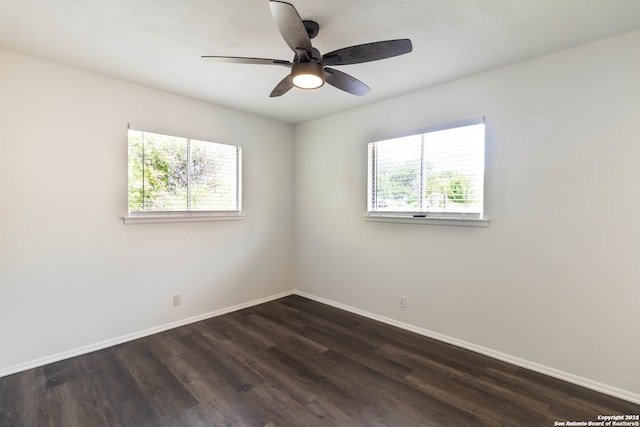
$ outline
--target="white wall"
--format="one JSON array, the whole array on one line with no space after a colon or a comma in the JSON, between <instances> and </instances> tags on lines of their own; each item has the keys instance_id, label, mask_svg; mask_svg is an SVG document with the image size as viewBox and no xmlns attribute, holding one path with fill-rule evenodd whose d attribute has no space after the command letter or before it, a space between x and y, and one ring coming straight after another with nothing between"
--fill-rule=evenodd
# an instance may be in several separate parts
<instances>
[{"instance_id":1,"label":"white wall","mask_svg":"<svg viewBox=\"0 0 640 427\"><path fill-rule=\"evenodd\" d=\"M222 108L0 50L0 372L39 359L283 292L293 289L293 126ZM150 125L212 138L217 141L243 145L245 221L147 225L124 225L120 219L127 211L127 122ZM172 308L172 293L182 293L182 306Z\"/></svg>"},{"instance_id":2,"label":"white wall","mask_svg":"<svg viewBox=\"0 0 640 427\"><path fill-rule=\"evenodd\" d=\"M638 339L640 288L640 227L635 216L640 210L640 197L637 190L640 179L640 31L635 32L421 91L297 126L295 136L295 247L297 288L303 292L402 322L635 394L640 395L640 343ZM474 228L365 222L367 142L409 130L479 116L487 117L486 214L490 219L489 228ZM407 309L397 307L398 294L407 295Z\"/></svg>"}]
</instances>

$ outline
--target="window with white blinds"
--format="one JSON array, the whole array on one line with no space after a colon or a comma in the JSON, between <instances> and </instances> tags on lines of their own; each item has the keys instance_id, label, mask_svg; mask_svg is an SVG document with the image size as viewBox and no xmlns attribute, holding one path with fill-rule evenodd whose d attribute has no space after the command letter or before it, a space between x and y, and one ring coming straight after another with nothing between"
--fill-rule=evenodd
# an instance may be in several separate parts
<instances>
[{"instance_id":1,"label":"window with white blinds","mask_svg":"<svg viewBox=\"0 0 640 427\"><path fill-rule=\"evenodd\" d=\"M368 190L368 214L376 214L431 218L435 217L454 218L482 218L483 214L485 129L484 120L481 119L437 127L427 132L369 143Z\"/></svg>"},{"instance_id":2,"label":"window with white blinds","mask_svg":"<svg viewBox=\"0 0 640 427\"><path fill-rule=\"evenodd\" d=\"M130 216L158 213L170 214L191 213L239 213L241 209L241 147L140 130L130 126L128 133L128 207Z\"/></svg>"}]
</instances>

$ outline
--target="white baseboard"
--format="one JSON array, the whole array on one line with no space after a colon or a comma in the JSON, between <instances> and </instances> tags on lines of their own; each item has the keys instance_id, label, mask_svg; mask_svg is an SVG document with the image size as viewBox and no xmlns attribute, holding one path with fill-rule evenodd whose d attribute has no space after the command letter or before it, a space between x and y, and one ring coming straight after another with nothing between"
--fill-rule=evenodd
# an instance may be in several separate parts
<instances>
[{"instance_id":1,"label":"white baseboard","mask_svg":"<svg viewBox=\"0 0 640 427\"><path fill-rule=\"evenodd\" d=\"M11 366L7 368L0 370L0 378L6 376L45 365L110 347L165 331L189 324L215 317L257 305L288 296L293 294L293 291L287 291L278 294L262 298L188 318L118 337L48 356Z\"/></svg>"},{"instance_id":2,"label":"white baseboard","mask_svg":"<svg viewBox=\"0 0 640 427\"><path fill-rule=\"evenodd\" d=\"M540 373L574 384L605 394L640 405L640 394L601 383L582 377L533 362L471 343L386 317L377 315L363 310L297 290L295 290L294 294L356 314L409 331L468 350L481 354L533 371Z\"/></svg>"}]
</instances>

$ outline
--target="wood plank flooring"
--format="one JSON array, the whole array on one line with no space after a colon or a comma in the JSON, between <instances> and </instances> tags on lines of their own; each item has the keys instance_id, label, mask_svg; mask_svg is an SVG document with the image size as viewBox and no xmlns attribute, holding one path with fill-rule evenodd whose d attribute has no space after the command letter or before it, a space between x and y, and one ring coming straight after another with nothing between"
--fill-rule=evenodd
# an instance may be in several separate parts
<instances>
[{"instance_id":1,"label":"wood plank flooring","mask_svg":"<svg viewBox=\"0 0 640 427\"><path fill-rule=\"evenodd\" d=\"M597 421L597 415L640 414L640 406L604 395L297 296L286 298L169 331L111 348L37 368L0 379L0 426L392 426L553 426L555 421Z\"/></svg>"}]
</instances>

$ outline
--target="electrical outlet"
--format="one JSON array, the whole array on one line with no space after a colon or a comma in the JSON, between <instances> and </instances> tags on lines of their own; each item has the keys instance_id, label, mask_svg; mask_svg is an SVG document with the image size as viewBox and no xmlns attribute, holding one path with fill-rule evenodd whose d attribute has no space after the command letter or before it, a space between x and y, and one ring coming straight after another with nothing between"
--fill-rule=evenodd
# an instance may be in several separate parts
<instances>
[{"instance_id":1,"label":"electrical outlet","mask_svg":"<svg viewBox=\"0 0 640 427\"><path fill-rule=\"evenodd\" d=\"M399 307L404 309L405 307L406 309L406 296L402 295L399 295Z\"/></svg>"},{"instance_id":2,"label":"electrical outlet","mask_svg":"<svg viewBox=\"0 0 640 427\"><path fill-rule=\"evenodd\" d=\"M177 306L181 305L181 296L180 294L176 294L174 295L173 296L173 306Z\"/></svg>"}]
</instances>

